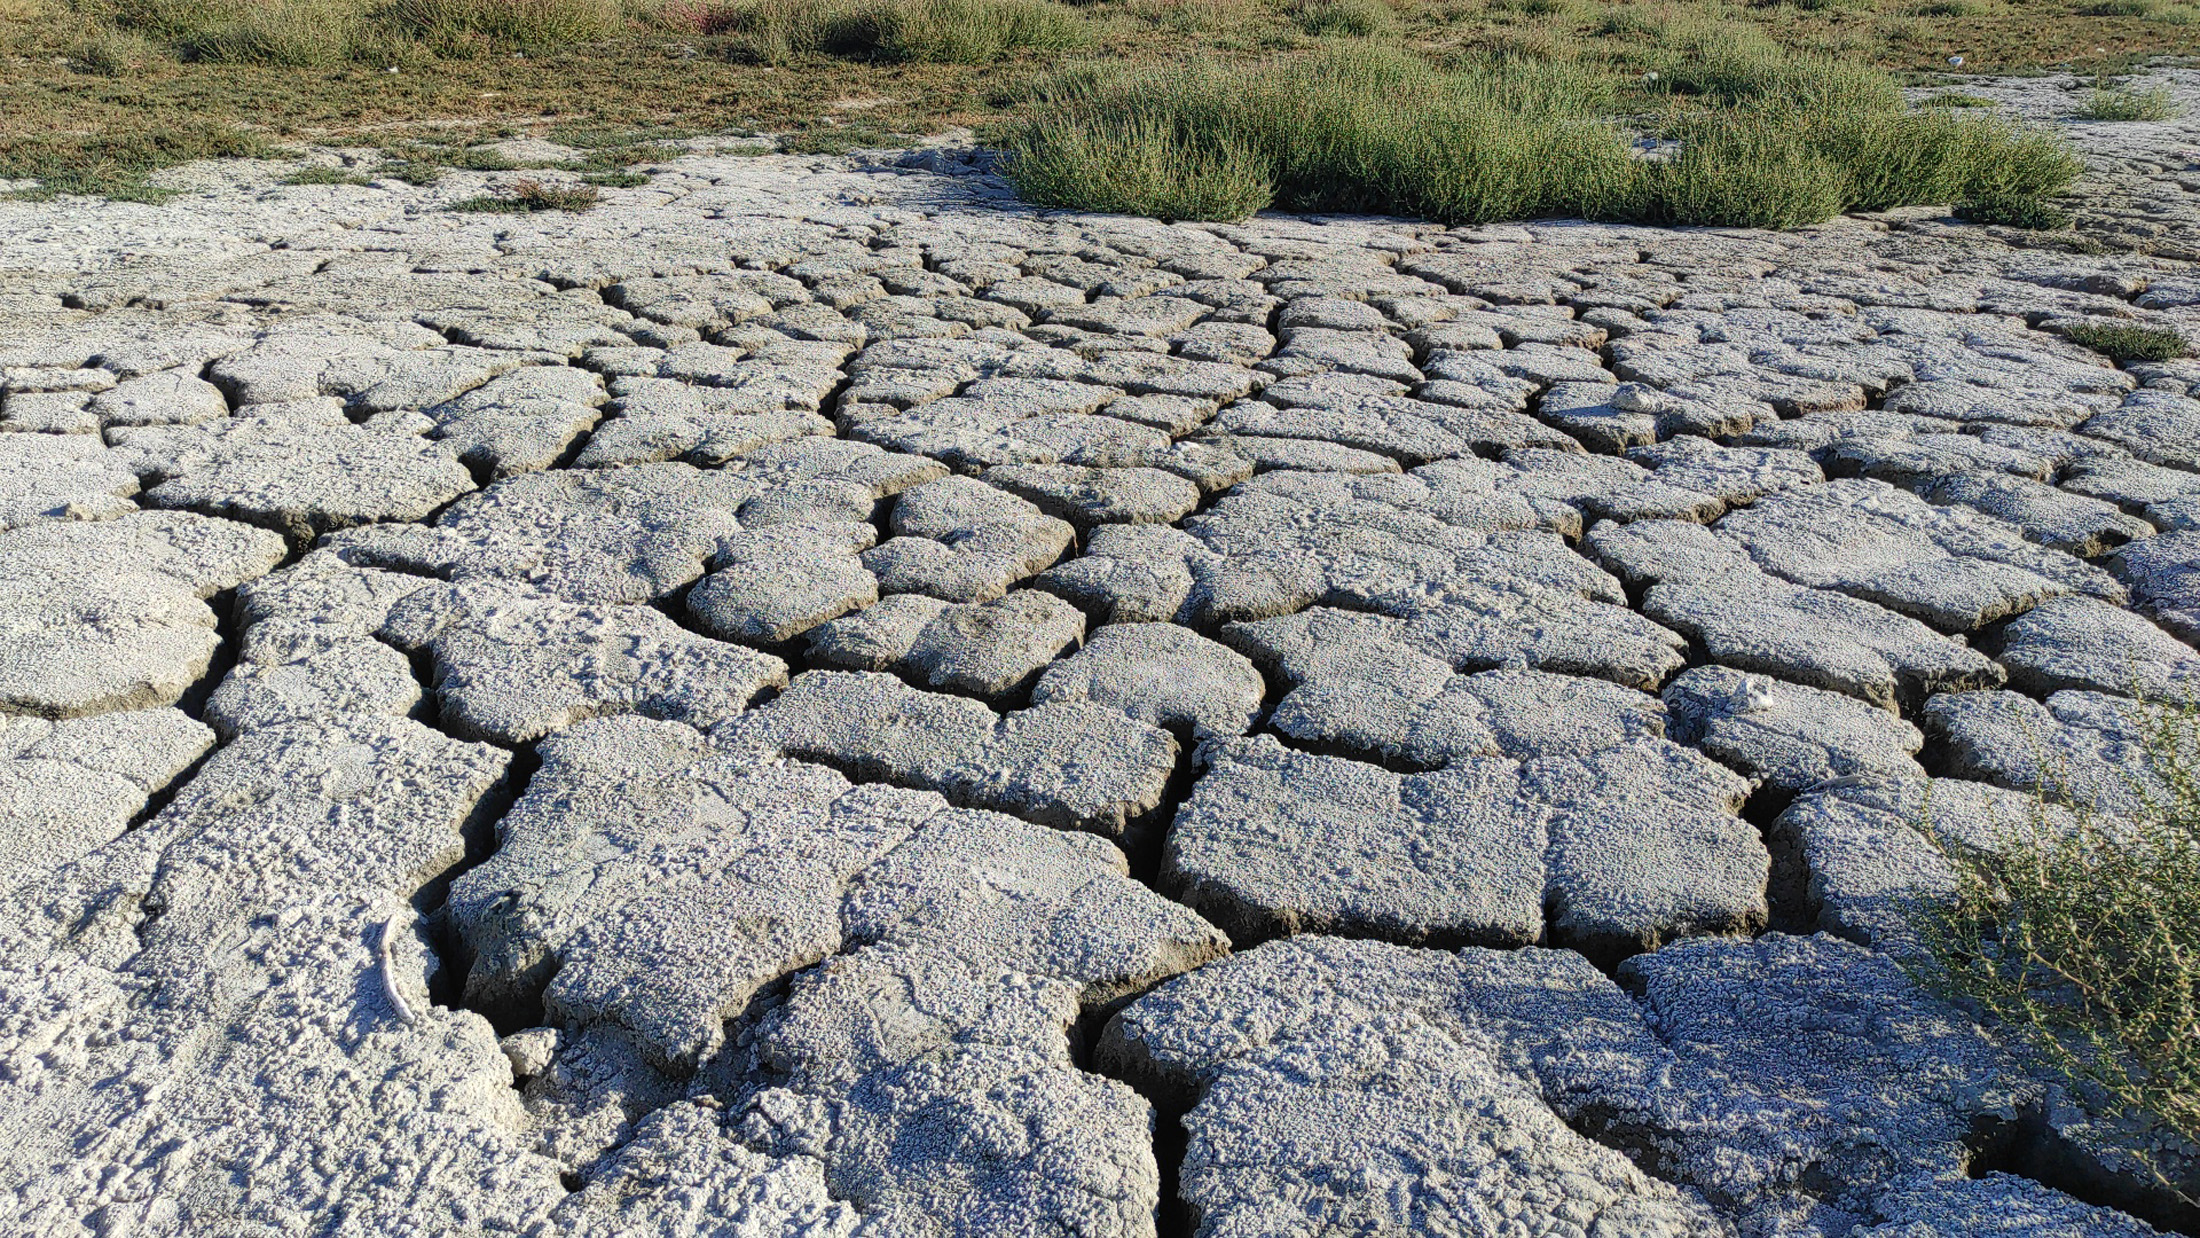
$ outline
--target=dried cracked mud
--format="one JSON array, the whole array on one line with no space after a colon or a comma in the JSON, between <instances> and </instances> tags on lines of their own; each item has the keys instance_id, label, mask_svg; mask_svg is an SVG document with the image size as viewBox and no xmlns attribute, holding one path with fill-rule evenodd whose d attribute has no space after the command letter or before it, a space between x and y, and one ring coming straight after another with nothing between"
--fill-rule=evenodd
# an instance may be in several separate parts
<instances>
[{"instance_id":1,"label":"dried cracked mud","mask_svg":"<svg viewBox=\"0 0 2200 1238\"><path fill-rule=\"evenodd\" d=\"M2200 330L2200 126L2068 125L2092 163L2078 247L1910 212L1788 234L1286 217L1201 226L1030 211L967 153L842 160L692 152L586 215L477 216L440 209L485 184L279 187L273 164L185 168L174 204L0 205L0 1230L28 1234L1873 1236L2141 1235L2194 1222L2135 1165L2143 1135L2086 1112L2008 1043L1910 981L1905 905L1948 886L1923 821L1988 846L2039 788L2132 795L2134 698L2200 684L2200 363L2114 364L2062 335L2097 318ZM2071 82L2038 78L1975 88L2044 119L2069 109ZM2200 73L2162 74L2200 112Z\"/></svg>"}]
</instances>

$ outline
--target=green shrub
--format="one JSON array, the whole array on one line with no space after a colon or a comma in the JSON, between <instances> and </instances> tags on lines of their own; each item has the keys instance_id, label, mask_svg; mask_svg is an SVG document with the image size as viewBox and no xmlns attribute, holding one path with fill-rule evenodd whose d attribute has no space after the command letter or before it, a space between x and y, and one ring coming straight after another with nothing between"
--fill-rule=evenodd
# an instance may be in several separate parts
<instances>
[{"instance_id":1,"label":"green shrub","mask_svg":"<svg viewBox=\"0 0 2200 1238\"><path fill-rule=\"evenodd\" d=\"M1655 62L1659 90L1718 103L1773 102L1820 109L1893 110L1902 106L1900 89L1890 75L1863 62L1789 53L1755 28L1727 23L1675 22L1659 37L1662 53Z\"/></svg>"},{"instance_id":2,"label":"green shrub","mask_svg":"<svg viewBox=\"0 0 2200 1238\"><path fill-rule=\"evenodd\" d=\"M751 56L771 64L816 52L875 61L984 65L1021 51L1056 52L1082 46L1089 36L1077 12L1052 0L751 0L724 13L724 29L743 37Z\"/></svg>"},{"instance_id":3,"label":"green shrub","mask_svg":"<svg viewBox=\"0 0 2200 1238\"><path fill-rule=\"evenodd\" d=\"M249 63L297 67L327 67L346 62L363 43L363 20L354 8L304 0L271 0L267 3L234 5L229 12L193 29L175 31L171 37L186 55L196 59L230 63Z\"/></svg>"},{"instance_id":4,"label":"green shrub","mask_svg":"<svg viewBox=\"0 0 2200 1238\"><path fill-rule=\"evenodd\" d=\"M1011 178L1029 199L1051 205L1196 218L1217 210L1245 211L1268 199L1287 209L1407 214L1454 224L1559 215L1730 226L1792 227L1822 221L1843 209L2052 194L2074 177L2078 165L2051 140L1993 118L1904 110L1866 77L1818 63L1730 76L1721 88L1738 101L1681 107L1655 127L1680 146L1677 158L1635 159L1614 122L1614 78L1577 61L1488 60L1445 72L1394 48L1356 46L1250 68L1195 64L1165 75L1135 77L1082 68L1035 92L1029 118L1004 130Z\"/></svg>"},{"instance_id":5,"label":"green shrub","mask_svg":"<svg viewBox=\"0 0 2200 1238\"><path fill-rule=\"evenodd\" d=\"M70 66L77 71L113 78L128 77L163 59L160 49L149 39L128 31L106 30L98 32L75 48L69 56Z\"/></svg>"},{"instance_id":6,"label":"green shrub","mask_svg":"<svg viewBox=\"0 0 2200 1238\"><path fill-rule=\"evenodd\" d=\"M1305 33L1311 36L1366 36L1392 33L1399 27L1394 10L1381 0L1297 0L1286 8L1286 15Z\"/></svg>"},{"instance_id":7,"label":"green shrub","mask_svg":"<svg viewBox=\"0 0 2200 1238\"><path fill-rule=\"evenodd\" d=\"M1958 878L1952 899L1920 906L1915 916L1930 957L1919 969L1930 983L2019 1033L2086 1095L2116 1112L2150 1121L2187 1142L2200 1142L2200 720L2193 708L2134 704L2147 713L2143 771L2134 770L2133 789L2146 786L2144 810L2129 818L2107 819L2080 803L2066 815L2037 800L2030 818L1991 850L1956 844L1921 823L1949 859Z\"/></svg>"},{"instance_id":8,"label":"green shrub","mask_svg":"<svg viewBox=\"0 0 2200 1238\"><path fill-rule=\"evenodd\" d=\"M1942 108L1916 111L1835 113L1812 124L1811 142L1842 168L1849 181L1848 208L1879 211L1902 205L1955 202L1988 183L2009 184L2035 196L2075 174L2074 163L2057 176L2044 176L2008 164L2033 157L2028 135L1996 117L1962 115Z\"/></svg>"},{"instance_id":9,"label":"green shrub","mask_svg":"<svg viewBox=\"0 0 2200 1238\"><path fill-rule=\"evenodd\" d=\"M2065 338L2119 361L2164 361L2185 356L2189 350L2188 342L2174 330L2119 323L2086 323L2068 327L2063 333Z\"/></svg>"},{"instance_id":10,"label":"green shrub","mask_svg":"<svg viewBox=\"0 0 2200 1238\"><path fill-rule=\"evenodd\" d=\"M211 61L322 68L350 61L385 64L410 59L422 51L445 56L468 56L490 51L532 49L602 39L626 26L619 0L132 0L111 5L111 15L119 27L167 42L191 58Z\"/></svg>"},{"instance_id":11,"label":"green shrub","mask_svg":"<svg viewBox=\"0 0 2200 1238\"><path fill-rule=\"evenodd\" d=\"M1848 179L1837 163L1781 127L1777 116L1713 116L1680 131L1682 149L1677 159L1643 168L1648 190L1639 196L1641 214L1662 222L1734 227L1789 228L1819 223L1840 212L1849 193Z\"/></svg>"},{"instance_id":12,"label":"green shrub","mask_svg":"<svg viewBox=\"0 0 2200 1238\"><path fill-rule=\"evenodd\" d=\"M1167 200L1242 210L1267 196L1254 187L1265 183L1279 204L1299 210L1407 213L1454 223L1603 210L1633 177L1618 130L1593 114L1610 99L1609 83L1575 66L1513 61L1467 73L1439 73L1417 58L1383 48L1354 47L1272 65L1244 68L1195 66L1163 76L1085 76L1057 92L1041 117L1010 126L1011 178L1034 201L1093 210L1138 198L1106 160L1123 154L1141 168L1166 170ZM1185 181L1210 176L1221 180L1212 190L1192 190Z\"/></svg>"},{"instance_id":13,"label":"green shrub","mask_svg":"<svg viewBox=\"0 0 2200 1238\"><path fill-rule=\"evenodd\" d=\"M2156 7L2155 0L2097 0L2078 8L2078 14L2084 16L2109 17L2147 17Z\"/></svg>"},{"instance_id":14,"label":"green shrub","mask_svg":"<svg viewBox=\"0 0 2200 1238\"><path fill-rule=\"evenodd\" d=\"M2163 121L2175 118L2182 111L2167 87L2158 86L2142 90L2123 88L2095 88L2086 103L2073 113L2081 119L2116 122L2143 121Z\"/></svg>"},{"instance_id":15,"label":"green shrub","mask_svg":"<svg viewBox=\"0 0 2200 1238\"><path fill-rule=\"evenodd\" d=\"M1143 117L1127 117L1116 123L1067 124L1041 120L1024 153L1011 159L1009 175L1024 196L1034 201L1171 220L1236 220L1270 206L1275 194L1268 161L1238 142L1195 143L1182 138L1174 128Z\"/></svg>"},{"instance_id":16,"label":"green shrub","mask_svg":"<svg viewBox=\"0 0 2200 1238\"><path fill-rule=\"evenodd\" d=\"M2071 227L2073 220L2069 212L2038 197L1992 191L1974 194L1957 203L1953 212L1958 218L1985 225L2005 226L2037 231L2051 231Z\"/></svg>"},{"instance_id":17,"label":"green shrub","mask_svg":"<svg viewBox=\"0 0 2200 1238\"><path fill-rule=\"evenodd\" d=\"M466 54L477 51L543 48L602 39L624 26L617 0L383 0L368 16L379 40L412 39L443 55Z\"/></svg>"}]
</instances>

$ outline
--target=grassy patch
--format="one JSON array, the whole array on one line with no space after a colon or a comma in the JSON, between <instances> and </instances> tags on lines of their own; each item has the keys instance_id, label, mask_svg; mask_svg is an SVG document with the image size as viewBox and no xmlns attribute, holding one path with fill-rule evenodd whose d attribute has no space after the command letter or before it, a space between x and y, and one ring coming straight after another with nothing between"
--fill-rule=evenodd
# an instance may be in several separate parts
<instances>
[{"instance_id":1,"label":"grassy patch","mask_svg":"<svg viewBox=\"0 0 2200 1238\"><path fill-rule=\"evenodd\" d=\"M369 178L350 168L323 166L310 166L300 169L283 178L280 183L293 186L314 185L365 185L371 183Z\"/></svg>"},{"instance_id":2,"label":"grassy patch","mask_svg":"<svg viewBox=\"0 0 2200 1238\"><path fill-rule=\"evenodd\" d=\"M2192 708L2132 705L2149 713L2145 763L2159 792L2135 819L2109 821L2080 806L2073 819L2053 816L2043 800L2003 846L1987 851L1937 839L1957 872L1953 899L1918 911L1932 959L1924 978L2025 1036L2047 1062L2111 1110L2151 1122L2189 1144L2200 1140L2200 936L2200 720ZM2165 1186L2177 1187L2155 1166Z\"/></svg>"},{"instance_id":3,"label":"grassy patch","mask_svg":"<svg viewBox=\"0 0 2200 1238\"><path fill-rule=\"evenodd\" d=\"M600 202L600 192L594 185L550 185L529 178L514 182L511 194L478 196L453 203L449 209L457 212L523 214L550 211L579 212L588 210Z\"/></svg>"},{"instance_id":4,"label":"grassy patch","mask_svg":"<svg viewBox=\"0 0 2200 1238\"><path fill-rule=\"evenodd\" d=\"M1396 11L1381 0L1293 0L1283 8L1285 15L1305 34L1316 37L1335 36L1361 37L1395 33L1399 27Z\"/></svg>"},{"instance_id":5,"label":"grassy patch","mask_svg":"<svg viewBox=\"0 0 2200 1238\"><path fill-rule=\"evenodd\" d=\"M1892 80L1848 66L1741 49L1654 79L1672 102L1652 128L1680 144L1677 158L1635 159L1614 122L1614 79L1578 62L1501 60L1446 72L1412 55L1376 48L1337 48L1255 70L1198 65L1165 76L1087 73L1065 78L1036 117L1008 128L1009 175L1031 201L1083 209L1124 210L1126 203L1160 204L1138 212L1178 218L1233 218L1264 198L1289 209L1407 214L1454 224L1560 215L1720 226L1791 227L1818 222L1842 211L1984 198L2039 199L2069 183L2079 165L2052 140L1993 118L1902 107Z\"/></svg>"},{"instance_id":6,"label":"grassy patch","mask_svg":"<svg viewBox=\"0 0 2200 1238\"><path fill-rule=\"evenodd\" d=\"M173 195L150 184L148 177L158 169L197 159L262 156L268 149L258 137L227 125L203 123L152 127L137 132L84 134L68 132L0 135L0 178L39 180L39 188L16 196L45 199L62 194L91 194L125 201L160 202Z\"/></svg>"},{"instance_id":7,"label":"grassy patch","mask_svg":"<svg viewBox=\"0 0 2200 1238\"><path fill-rule=\"evenodd\" d=\"M392 179L416 186L427 186L435 184L441 179L444 169L441 165L432 161L413 159L395 159L379 165L373 170L376 177Z\"/></svg>"},{"instance_id":8,"label":"grassy patch","mask_svg":"<svg viewBox=\"0 0 2200 1238\"><path fill-rule=\"evenodd\" d=\"M2136 361L2163 361L2185 356L2189 350L2188 342L2178 333L2168 329L2109 323L2085 323L2069 327L2062 333L2070 340L2119 362Z\"/></svg>"},{"instance_id":9,"label":"grassy patch","mask_svg":"<svg viewBox=\"0 0 2200 1238\"><path fill-rule=\"evenodd\" d=\"M2086 120L2119 122L2142 121L2163 121L2175 118L2181 111L2170 91L2165 87L2157 86L2149 89L2137 90L2126 88L2096 88L2074 115Z\"/></svg>"}]
</instances>

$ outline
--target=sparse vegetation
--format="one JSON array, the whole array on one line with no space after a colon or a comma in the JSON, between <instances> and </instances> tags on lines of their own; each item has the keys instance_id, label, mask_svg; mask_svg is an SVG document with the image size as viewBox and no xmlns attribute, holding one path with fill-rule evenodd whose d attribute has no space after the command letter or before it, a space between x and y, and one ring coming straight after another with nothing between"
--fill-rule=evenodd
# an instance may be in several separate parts
<instances>
[{"instance_id":1,"label":"sparse vegetation","mask_svg":"<svg viewBox=\"0 0 2200 1238\"><path fill-rule=\"evenodd\" d=\"M569 185L548 184L532 179L522 179L513 183L510 194L477 196L452 203L449 209L460 212L522 214L549 211L579 212L588 210L600 201L600 191L592 184Z\"/></svg>"},{"instance_id":2,"label":"sparse vegetation","mask_svg":"<svg viewBox=\"0 0 2200 1238\"><path fill-rule=\"evenodd\" d=\"M1924 823L1952 864L1958 881L1952 899L1919 907L1918 922L1931 957L1920 969L1928 981L2021 1035L2087 1099L2113 1112L2151 1123L2189 1143L2200 1142L2200 715L2192 706L2132 704L2146 715L2145 771L2144 812L2110 820L2080 801L2071 815L2051 811L2044 795L2025 822L1992 849L1964 846L1942 838ZM2156 1163L2156 1177L2191 1204L2198 1201Z\"/></svg>"},{"instance_id":3,"label":"sparse vegetation","mask_svg":"<svg viewBox=\"0 0 2200 1238\"><path fill-rule=\"evenodd\" d=\"M300 169L283 178L281 183L294 186L317 185L365 185L371 183L369 178L350 168L326 166L309 166Z\"/></svg>"},{"instance_id":4,"label":"sparse vegetation","mask_svg":"<svg viewBox=\"0 0 2200 1238\"><path fill-rule=\"evenodd\" d=\"M11 135L0 147L0 178L38 180L39 188L15 196L45 198L66 194L97 194L124 201L163 202L170 194L150 184L149 175L158 169L194 159L255 156L266 152L264 143L255 136L222 123L154 125L139 130L89 135L66 132Z\"/></svg>"},{"instance_id":5,"label":"sparse vegetation","mask_svg":"<svg viewBox=\"0 0 2200 1238\"><path fill-rule=\"evenodd\" d=\"M2189 344L2179 333L2168 329L2116 323L2084 323L2067 328L2063 333L2067 339L2119 361L2164 361L2188 355Z\"/></svg>"}]
</instances>

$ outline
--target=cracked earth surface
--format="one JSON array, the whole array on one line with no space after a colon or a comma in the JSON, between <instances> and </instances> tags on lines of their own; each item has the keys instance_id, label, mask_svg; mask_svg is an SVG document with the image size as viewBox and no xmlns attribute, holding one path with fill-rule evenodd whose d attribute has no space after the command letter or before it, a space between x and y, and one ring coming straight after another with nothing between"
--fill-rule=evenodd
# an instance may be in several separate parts
<instances>
[{"instance_id":1,"label":"cracked earth surface","mask_svg":"<svg viewBox=\"0 0 2200 1238\"><path fill-rule=\"evenodd\" d=\"M0 1228L38 1234L982 1235L2138 1235L2192 1222L2132 1164L2134 1131L2092 1119L1995 1036L1910 983L1902 906L1950 880L1917 829L1930 774L1935 827L1989 846L2054 766L2076 791L2132 795L2133 695L2191 692L2200 663L2200 363L2113 364L2060 334L2095 318L2200 329L2200 126L2071 125L2093 167L2079 212L2106 247L2084 254L1912 212L1789 234L1276 217L1223 227L1034 212L952 150L870 162L692 153L584 216L482 217L439 209L497 179L456 173L444 187L278 187L272 164L184 168L175 204L0 205ZM2035 116L2068 109L2067 83L2039 78L1976 88ZM2200 112L2200 73L2162 74Z\"/></svg>"}]
</instances>

